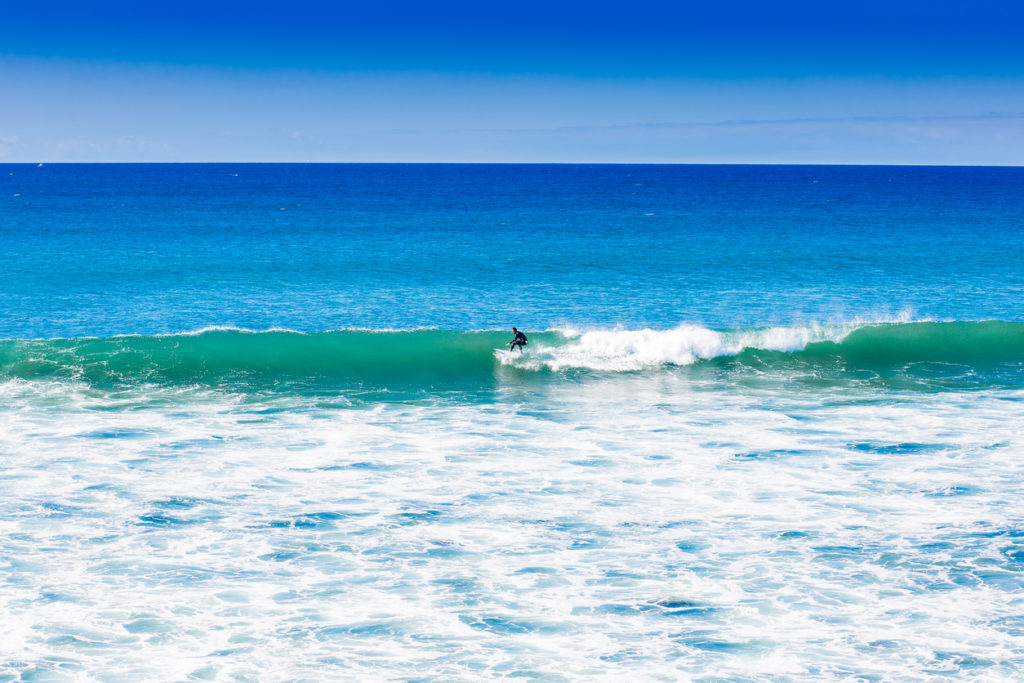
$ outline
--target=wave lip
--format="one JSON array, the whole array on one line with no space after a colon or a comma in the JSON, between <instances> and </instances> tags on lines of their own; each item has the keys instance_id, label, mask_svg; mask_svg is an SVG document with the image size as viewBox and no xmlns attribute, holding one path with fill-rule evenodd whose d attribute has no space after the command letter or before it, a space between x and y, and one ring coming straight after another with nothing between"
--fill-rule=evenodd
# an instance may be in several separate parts
<instances>
[{"instance_id":1,"label":"wave lip","mask_svg":"<svg viewBox=\"0 0 1024 683\"><path fill-rule=\"evenodd\" d=\"M808 359L824 356L838 356L847 361L866 364L887 364L921 362L939 362L984 365L1024 361L1024 323L992 320L974 322L962 321L940 322L928 321L860 327L851 331L840 340L808 344L799 355Z\"/></svg>"}]
</instances>

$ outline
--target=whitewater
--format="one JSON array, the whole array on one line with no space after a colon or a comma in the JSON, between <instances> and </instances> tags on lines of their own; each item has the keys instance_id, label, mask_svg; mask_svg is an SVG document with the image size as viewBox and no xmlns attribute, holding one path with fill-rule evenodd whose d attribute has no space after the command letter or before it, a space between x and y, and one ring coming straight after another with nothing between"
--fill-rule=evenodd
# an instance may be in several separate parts
<instances>
[{"instance_id":1,"label":"whitewater","mask_svg":"<svg viewBox=\"0 0 1024 683\"><path fill-rule=\"evenodd\" d=\"M1019 680L1024 671L1024 259L1020 169L757 167L300 165L0 165L0 491L0 681L487 680ZM530 337L524 353L505 353L514 323Z\"/></svg>"}]
</instances>

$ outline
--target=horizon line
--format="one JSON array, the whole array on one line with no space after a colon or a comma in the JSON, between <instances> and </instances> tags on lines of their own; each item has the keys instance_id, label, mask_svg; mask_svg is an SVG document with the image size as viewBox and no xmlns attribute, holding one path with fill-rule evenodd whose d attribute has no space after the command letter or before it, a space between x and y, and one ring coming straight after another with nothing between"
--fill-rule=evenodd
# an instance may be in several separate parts
<instances>
[{"instance_id":1,"label":"horizon line","mask_svg":"<svg viewBox=\"0 0 1024 683\"><path fill-rule=\"evenodd\" d=\"M298 161L286 160L264 161L196 161L192 160L174 161L120 161L116 160L98 161L50 161L37 159L30 161L14 161L0 160L0 165L24 165L38 167L49 165L249 165L426 165L528 166L555 165L571 166L792 166L815 167L923 167L946 168L1024 168L1024 164L1004 164L1000 163L978 164L965 163L833 162L698 162L683 161L677 162L651 161Z\"/></svg>"}]
</instances>

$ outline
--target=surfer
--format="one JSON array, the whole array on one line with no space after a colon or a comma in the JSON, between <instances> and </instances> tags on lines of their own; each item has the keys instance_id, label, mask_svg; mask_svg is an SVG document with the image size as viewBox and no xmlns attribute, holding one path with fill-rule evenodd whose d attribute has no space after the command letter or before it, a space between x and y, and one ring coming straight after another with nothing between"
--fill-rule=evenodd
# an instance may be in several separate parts
<instances>
[{"instance_id":1,"label":"surfer","mask_svg":"<svg viewBox=\"0 0 1024 683\"><path fill-rule=\"evenodd\" d=\"M529 343L524 333L513 327L512 330L514 334L514 338L510 343L510 351L514 350L518 347L522 354L523 346Z\"/></svg>"}]
</instances>

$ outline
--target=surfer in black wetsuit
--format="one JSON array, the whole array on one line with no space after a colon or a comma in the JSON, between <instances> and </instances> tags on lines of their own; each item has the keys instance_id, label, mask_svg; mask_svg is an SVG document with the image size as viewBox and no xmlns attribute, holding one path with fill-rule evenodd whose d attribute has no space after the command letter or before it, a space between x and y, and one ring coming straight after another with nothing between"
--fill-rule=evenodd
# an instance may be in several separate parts
<instances>
[{"instance_id":1,"label":"surfer in black wetsuit","mask_svg":"<svg viewBox=\"0 0 1024 683\"><path fill-rule=\"evenodd\" d=\"M524 333L513 327L512 330L514 334L514 338L510 343L510 351L514 350L518 347L522 354L523 346L529 343Z\"/></svg>"}]
</instances>

